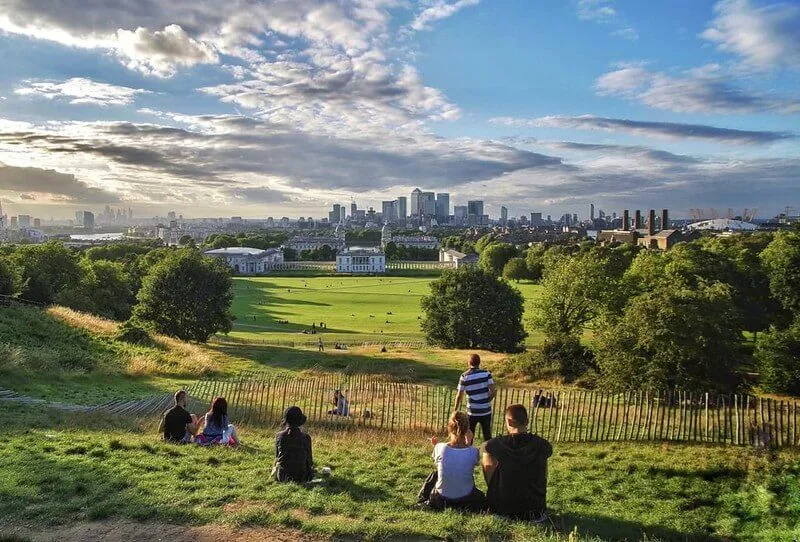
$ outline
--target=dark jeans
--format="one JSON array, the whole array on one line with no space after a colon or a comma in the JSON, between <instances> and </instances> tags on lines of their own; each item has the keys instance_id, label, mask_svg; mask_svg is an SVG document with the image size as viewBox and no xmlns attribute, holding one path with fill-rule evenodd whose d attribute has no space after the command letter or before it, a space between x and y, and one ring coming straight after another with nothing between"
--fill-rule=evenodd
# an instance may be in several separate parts
<instances>
[{"instance_id":1,"label":"dark jeans","mask_svg":"<svg viewBox=\"0 0 800 542\"><path fill-rule=\"evenodd\" d=\"M472 492L463 498L455 499L448 499L439 494L435 489L436 484L438 480L438 474L435 469L427 478L418 494L418 503L424 504L435 510L443 510L449 508L459 509L473 511L477 512L486 510L487 506L485 494L474 486Z\"/></svg>"},{"instance_id":2,"label":"dark jeans","mask_svg":"<svg viewBox=\"0 0 800 542\"><path fill-rule=\"evenodd\" d=\"M486 441L492 438L491 431L491 426L492 418L491 413L487 415L477 416L469 416L470 429L474 436L478 436L475 432L477 425L481 424L480 425L482 430L483 440Z\"/></svg>"}]
</instances>

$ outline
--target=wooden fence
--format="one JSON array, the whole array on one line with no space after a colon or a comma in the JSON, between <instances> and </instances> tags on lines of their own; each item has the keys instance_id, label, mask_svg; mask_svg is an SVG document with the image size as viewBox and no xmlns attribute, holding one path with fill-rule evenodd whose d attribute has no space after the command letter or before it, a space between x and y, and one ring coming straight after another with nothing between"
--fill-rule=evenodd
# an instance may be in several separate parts
<instances>
[{"instance_id":1,"label":"wooden fence","mask_svg":"<svg viewBox=\"0 0 800 542\"><path fill-rule=\"evenodd\" d=\"M427 349L431 347L424 341L408 341L388 339L384 341L353 341L345 342L337 340L333 340L327 335L322 333L311 336L317 338L301 340L267 339L256 339L222 335L213 335L209 341L216 344L251 345L257 345L295 348L299 347L318 348L318 338L322 337L325 350L335 350L335 344L348 348L379 348L384 346L388 348L417 349Z\"/></svg>"},{"instance_id":2,"label":"wooden fence","mask_svg":"<svg viewBox=\"0 0 800 542\"><path fill-rule=\"evenodd\" d=\"M746 395L722 395L678 391L610 393L587 390L537 390L500 387L494 401L493 434L505 432L502 413L507 405L518 403L525 405L529 413L531 430L554 442L643 441L679 441L779 447L800 445L798 430L799 402ZM456 393L455 389L441 386L387 382L364 375L331 375L308 378L267 376L256 373L247 373L228 380L201 380L190 389L190 397L206 405L215 396L224 396L228 399L231 418L242 423L277 426L286 407L296 405L302 408L311 424L331 426L363 426L394 431L414 431L441 434L453 409ZM348 416L329 415L334 389L346 390L350 411Z\"/></svg>"}]
</instances>

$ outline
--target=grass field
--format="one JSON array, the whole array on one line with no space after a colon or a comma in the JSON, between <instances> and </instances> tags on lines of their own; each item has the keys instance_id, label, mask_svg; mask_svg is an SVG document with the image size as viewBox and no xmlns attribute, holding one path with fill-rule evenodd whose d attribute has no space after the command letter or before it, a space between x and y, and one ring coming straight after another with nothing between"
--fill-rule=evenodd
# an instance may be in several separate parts
<instances>
[{"instance_id":1,"label":"grass field","mask_svg":"<svg viewBox=\"0 0 800 542\"><path fill-rule=\"evenodd\" d=\"M328 326L322 336L326 342L403 341L422 341L420 299L429 293L430 278L388 277L291 277L235 278L235 295L233 311L237 318L232 336L249 340L284 341L316 341L318 336L302 334L314 325L324 321ZM525 295L527 307L540 289L537 285L530 283L514 284ZM529 333L528 344L535 344L541 340L541 334L536 330L526 328Z\"/></svg>"},{"instance_id":2,"label":"grass field","mask_svg":"<svg viewBox=\"0 0 800 542\"><path fill-rule=\"evenodd\" d=\"M558 445L550 462L549 494L552 522L542 528L493 516L427 512L411 509L419 486L431 468L430 447L422 437L395 437L373 432L331 432L312 429L316 464L332 466L333 475L325 484L310 488L272 483L269 476L274 450L271 432L244 427L241 432L245 446L239 450L168 446L155 440L153 420L142 425L134 421L87 416L80 419L13 406L6 409L4 438L0 440L0 525L55 526L88 520L117 519L180 524L277 525L330 536L381 538L390 536L476 539L552 540L577 530L580 539L595 540L790 540L800 534L800 472L796 452L782 452L774 456L743 448L632 444Z\"/></svg>"}]
</instances>

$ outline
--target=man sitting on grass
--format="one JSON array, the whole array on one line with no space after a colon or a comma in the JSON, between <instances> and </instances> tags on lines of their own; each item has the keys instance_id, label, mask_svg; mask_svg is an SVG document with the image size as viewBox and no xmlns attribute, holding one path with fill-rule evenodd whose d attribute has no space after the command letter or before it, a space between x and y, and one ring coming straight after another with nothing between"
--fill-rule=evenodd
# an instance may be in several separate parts
<instances>
[{"instance_id":1,"label":"man sitting on grass","mask_svg":"<svg viewBox=\"0 0 800 542\"><path fill-rule=\"evenodd\" d=\"M185 444L191 442L192 437L197 429L197 416L189 413L186 409L187 401L187 392L184 390L180 390L175 393L174 398L175 405L163 414L159 427L158 432L163 433L163 437L166 442Z\"/></svg>"},{"instance_id":2,"label":"man sitting on grass","mask_svg":"<svg viewBox=\"0 0 800 542\"><path fill-rule=\"evenodd\" d=\"M552 454L552 446L547 440L528 432L528 415L524 406L520 404L509 405L505 412L505 419L509 434L489 440L483 446L482 464L487 486L487 501L492 512L518 519L524 519L540 522L546 519L547 461Z\"/></svg>"}]
</instances>

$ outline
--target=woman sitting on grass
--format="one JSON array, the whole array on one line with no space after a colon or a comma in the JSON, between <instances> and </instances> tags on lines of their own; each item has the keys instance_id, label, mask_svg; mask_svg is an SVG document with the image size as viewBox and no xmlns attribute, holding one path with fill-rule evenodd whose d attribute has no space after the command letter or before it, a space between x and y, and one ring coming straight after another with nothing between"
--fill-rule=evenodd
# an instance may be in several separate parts
<instances>
[{"instance_id":1,"label":"woman sitting on grass","mask_svg":"<svg viewBox=\"0 0 800 542\"><path fill-rule=\"evenodd\" d=\"M195 441L196 444L205 446L215 444L220 444L234 446L238 446L240 443L235 427L229 423L227 412L228 406L225 397L215 397L212 401L210 411L200 419L198 429L202 426L202 432L198 432Z\"/></svg>"},{"instance_id":2,"label":"woman sitting on grass","mask_svg":"<svg viewBox=\"0 0 800 542\"><path fill-rule=\"evenodd\" d=\"M276 458L272 473L278 482L291 482L304 483L313 479L313 465L311 437L300 429L307 419L300 408L296 406L292 406L285 411L283 419L283 430L276 435Z\"/></svg>"},{"instance_id":3,"label":"woman sitting on grass","mask_svg":"<svg viewBox=\"0 0 800 542\"><path fill-rule=\"evenodd\" d=\"M473 434L470 430L469 418L465 412L454 412L448 422L449 443L438 443L436 436L430 440L434 444L433 459L437 469L428 477L418 495L418 505L428 506L434 509L454 508L478 511L486 509L485 495L475 487L473 475L474 468L479 464L479 450L472 446Z\"/></svg>"},{"instance_id":4,"label":"woman sitting on grass","mask_svg":"<svg viewBox=\"0 0 800 542\"><path fill-rule=\"evenodd\" d=\"M334 390L334 394L332 402L335 407L334 409L328 411L328 414L334 415L347 416L349 415L349 402L345 394L341 390L337 389Z\"/></svg>"}]
</instances>

